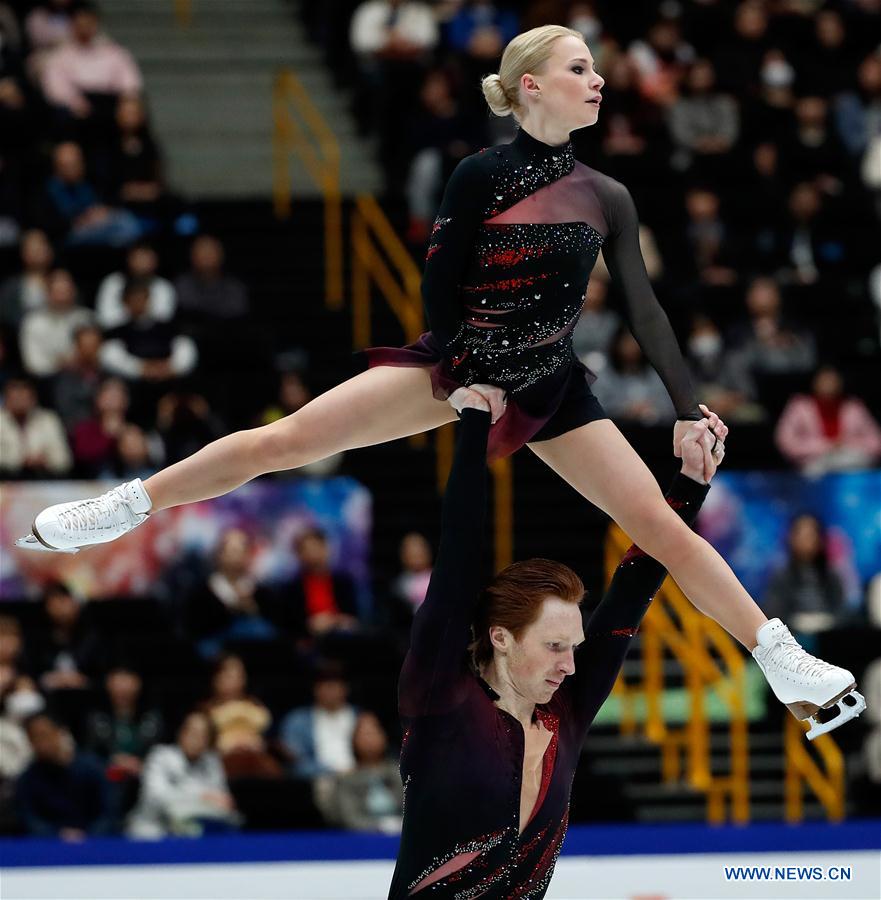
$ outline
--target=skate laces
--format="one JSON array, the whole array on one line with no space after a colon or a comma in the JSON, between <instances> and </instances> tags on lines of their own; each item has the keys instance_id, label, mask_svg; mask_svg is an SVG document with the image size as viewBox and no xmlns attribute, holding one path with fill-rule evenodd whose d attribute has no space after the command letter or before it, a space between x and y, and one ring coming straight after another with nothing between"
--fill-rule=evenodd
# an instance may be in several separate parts
<instances>
[{"instance_id":1,"label":"skate laces","mask_svg":"<svg viewBox=\"0 0 881 900\"><path fill-rule=\"evenodd\" d=\"M794 638L789 637L778 643L779 650L774 661L778 667L783 668L805 678L814 678L822 676L838 668L806 652Z\"/></svg>"},{"instance_id":2,"label":"skate laces","mask_svg":"<svg viewBox=\"0 0 881 900\"><path fill-rule=\"evenodd\" d=\"M108 528L126 521L134 524L137 518L130 508L127 500L117 487L107 493L97 498L81 501L58 515L59 523L66 529L79 533ZM109 517L112 521L106 522Z\"/></svg>"}]
</instances>

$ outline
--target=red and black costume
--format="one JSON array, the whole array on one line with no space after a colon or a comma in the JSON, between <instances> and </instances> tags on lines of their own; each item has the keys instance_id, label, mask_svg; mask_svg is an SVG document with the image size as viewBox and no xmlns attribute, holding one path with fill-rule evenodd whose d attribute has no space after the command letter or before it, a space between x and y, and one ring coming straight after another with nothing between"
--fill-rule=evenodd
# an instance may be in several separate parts
<instances>
[{"instance_id":1,"label":"red and black costume","mask_svg":"<svg viewBox=\"0 0 881 900\"><path fill-rule=\"evenodd\" d=\"M564 681L549 703L536 707L535 715L553 735L544 757L542 787L524 832L519 832L524 733L519 721L493 704L498 695L470 668L467 650L481 587L489 414L467 408L463 410L454 463L444 498L440 547L426 598L415 617L409 650L402 669L399 686L399 710L405 730L400 769L405 791L405 812L400 851L389 895L394 900L412 895L448 898L543 898L567 828L570 789L587 730L611 690L631 640L665 574L661 565L634 548L625 556L599 606L585 624L585 640L575 653L575 673ZM668 495L668 502L686 522L692 522L709 488L678 474Z\"/></svg>"},{"instance_id":2,"label":"red and black costume","mask_svg":"<svg viewBox=\"0 0 881 900\"><path fill-rule=\"evenodd\" d=\"M509 392L508 412L492 429L489 442L490 459L508 455L526 442L548 439L606 415L589 388L590 375L572 351L572 332L581 312L588 280L600 249L613 279L622 289L631 330L667 387L679 418L702 418L673 330L651 287L640 252L637 213L630 194L622 184L576 161L571 143L550 147L521 130L512 143L490 148L463 159L450 178L431 236L422 284L423 298L431 330L405 348L374 348L367 351L370 365L431 366L436 397L444 400L456 387L477 383L495 384Z\"/></svg>"}]
</instances>

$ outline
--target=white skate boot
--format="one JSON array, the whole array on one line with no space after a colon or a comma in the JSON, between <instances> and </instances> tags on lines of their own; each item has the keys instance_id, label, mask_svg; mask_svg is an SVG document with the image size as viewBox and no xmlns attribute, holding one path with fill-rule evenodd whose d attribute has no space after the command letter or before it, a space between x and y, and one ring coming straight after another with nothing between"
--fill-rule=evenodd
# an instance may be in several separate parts
<instances>
[{"instance_id":1,"label":"white skate boot","mask_svg":"<svg viewBox=\"0 0 881 900\"><path fill-rule=\"evenodd\" d=\"M80 501L53 505L39 513L34 521L31 534L16 541L16 546L28 549L70 553L76 553L83 547L112 541L130 531L147 519L152 502L139 478L116 487L99 497Z\"/></svg>"},{"instance_id":2,"label":"white skate boot","mask_svg":"<svg viewBox=\"0 0 881 900\"><path fill-rule=\"evenodd\" d=\"M806 736L811 740L836 728L859 715L866 707L864 698L855 689L855 679L849 671L829 664L807 653L795 639L780 618L770 620L758 629L756 635L758 643L752 654L778 699L787 706L798 720L810 719L812 725ZM830 716L822 711L837 708L837 713Z\"/></svg>"}]
</instances>

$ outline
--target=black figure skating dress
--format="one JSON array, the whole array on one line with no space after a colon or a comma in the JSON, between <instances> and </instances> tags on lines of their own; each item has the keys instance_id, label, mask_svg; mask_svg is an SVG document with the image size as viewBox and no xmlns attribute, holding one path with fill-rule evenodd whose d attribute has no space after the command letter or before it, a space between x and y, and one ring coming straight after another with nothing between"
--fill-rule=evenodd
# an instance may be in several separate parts
<instances>
[{"instance_id":1,"label":"black figure skating dress","mask_svg":"<svg viewBox=\"0 0 881 900\"><path fill-rule=\"evenodd\" d=\"M571 143L550 147L521 130L512 143L489 148L464 159L451 176L431 236L421 288L430 329L417 343L401 348L373 348L367 351L370 365L431 366L435 396L443 400L459 386L480 383L496 384L509 392L508 412L492 428L489 441L490 459L508 455L528 441L546 440L605 415L589 387L592 377L572 351L572 331L580 315L588 280L600 249L613 279L622 289L631 330L668 389L679 418L700 419L701 413L672 328L649 283L639 246L637 212L625 186L575 160Z\"/></svg>"}]
</instances>

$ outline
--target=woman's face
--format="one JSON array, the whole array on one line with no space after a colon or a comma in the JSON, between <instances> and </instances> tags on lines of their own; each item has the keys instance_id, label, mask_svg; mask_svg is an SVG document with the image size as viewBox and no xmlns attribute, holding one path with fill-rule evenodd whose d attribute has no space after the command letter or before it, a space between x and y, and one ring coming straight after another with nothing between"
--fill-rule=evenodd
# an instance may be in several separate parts
<instances>
[{"instance_id":1,"label":"woman's face","mask_svg":"<svg viewBox=\"0 0 881 900\"><path fill-rule=\"evenodd\" d=\"M557 596L549 596L543 602L538 618L524 630L519 639L515 639L508 630L497 626L491 627L490 632L496 654L503 650L507 657L507 668L514 690L525 699L538 705L549 702L566 677L575 671L574 650L584 639L581 610L578 604L564 601ZM504 641L504 646L500 648L499 641Z\"/></svg>"},{"instance_id":2,"label":"woman's face","mask_svg":"<svg viewBox=\"0 0 881 900\"><path fill-rule=\"evenodd\" d=\"M211 740L211 732L207 717L200 713L195 713L187 717L180 729L178 736L178 744L188 758L194 760L200 757L210 748Z\"/></svg>"},{"instance_id":3,"label":"woman's face","mask_svg":"<svg viewBox=\"0 0 881 900\"><path fill-rule=\"evenodd\" d=\"M800 516L793 524L790 533L789 541L792 554L797 560L812 561L821 551L823 539L819 523L811 516Z\"/></svg>"},{"instance_id":4,"label":"woman's face","mask_svg":"<svg viewBox=\"0 0 881 900\"><path fill-rule=\"evenodd\" d=\"M540 110L543 118L559 123L569 131L595 124L598 120L600 93L605 81L594 69L594 60L585 42L573 36L564 36L555 41L551 55L538 72L524 75L521 81L521 97L525 96L530 109Z\"/></svg>"}]
</instances>

